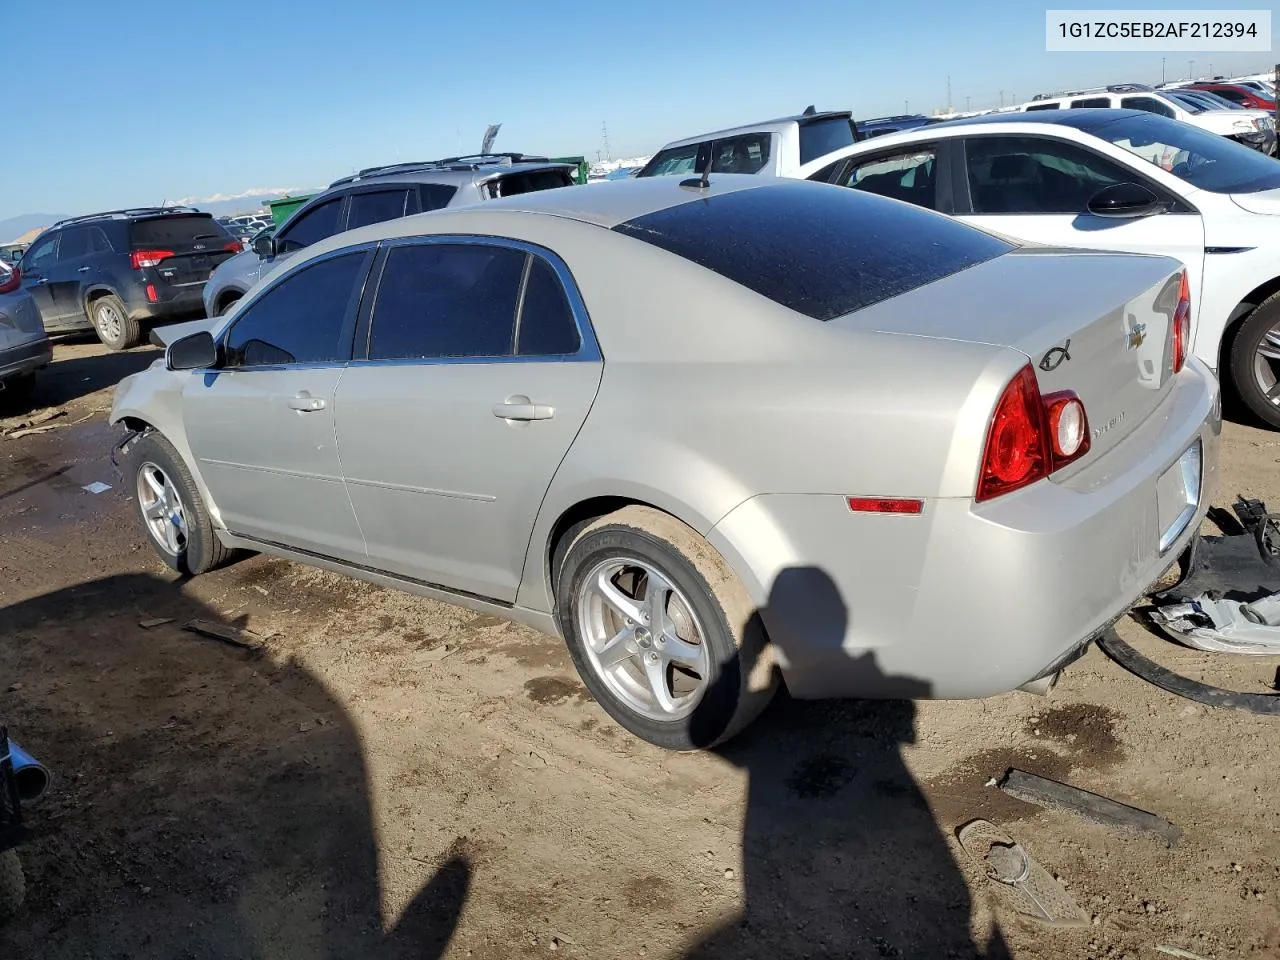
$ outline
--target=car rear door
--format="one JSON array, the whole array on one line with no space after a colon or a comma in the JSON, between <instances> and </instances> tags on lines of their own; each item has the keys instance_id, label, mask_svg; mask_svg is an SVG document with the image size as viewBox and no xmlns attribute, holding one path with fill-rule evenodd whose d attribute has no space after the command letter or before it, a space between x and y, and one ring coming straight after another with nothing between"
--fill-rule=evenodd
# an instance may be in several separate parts
<instances>
[{"instance_id":1,"label":"car rear door","mask_svg":"<svg viewBox=\"0 0 1280 960\"><path fill-rule=\"evenodd\" d=\"M191 449L223 523L232 533L324 556L356 562L364 561L364 544L342 479L334 433L335 394L350 355L357 306L374 250L367 248L336 251L273 281L243 309L220 340L226 362L217 370L191 372L183 388L183 417Z\"/></svg>"},{"instance_id":2,"label":"car rear door","mask_svg":"<svg viewBox=\"0 0 1280 960\"><path fill-rule=\"evenodd\" d=\"M403 217L417 212L418 201L417 190L405 185L392 188L354 190L350 195L345 229L350 230L360 227Z\"/></svg>"},{"instance_id":3,"label":"car rear door","mask_svg":"<svg viewBox=\"0 0 1280 960\"><path fill-rule=\"evenodd\" d=\"M1050 245L1172 256L1186 264L1192 297L1194 325L1200 305L1205 257L1204 228L1201 216L1176 197L1140 173L1079 143L1046 136L983 135L965 138L962 150L963 176L958 177L957 215L964 221L1015 239ZM1088 211L1089 198L1105 187L1124 182L1142 184L1170 205L1167 213L1127 218L1098 217Z\"/></svg>"},{"instance_id":4,"label":"car rear door","mask_svg":"<svg viewBox=\"0 0 1280 960\"><path fill-rule=\"evenodd\" d=\"M83 310L83 301L80 294L83 278L92 272L92 246L89 226L72 226L63 230L59 243L56 261L47 271L48 289L52 299L55 313L64 321L74 318L88 320Z\"/></svg>"},{"instance_id":5,"label":"car rear door","mask_svg":"<svg viewBox=\"0 0 1280 960\"><path fill-rule=\"evenodd\" d=\"M412 238L387 246L370 316L357 338L356 356L337 390L336 429L347 488L367 544L370 566L415 580L508 603L514 602L532 529L545 492L594 401L603 365L568 268L551 254L514 243L447 238Z\"/></svg>"},{"instance_id":6,"label":"car rear door","mask_svg":"<svg viewBox=\"0 0 1280 960\"><path fill-rule=\"evenodd\" d=\"M831 176L830 182L942 212L950 212L953 204L950 170L949 142L936 143L923 141L906 146L900 145L870 154L849 158L842 169L833 172L828 169L820 172L814 177Z\"/></svg>"}]
</instances>

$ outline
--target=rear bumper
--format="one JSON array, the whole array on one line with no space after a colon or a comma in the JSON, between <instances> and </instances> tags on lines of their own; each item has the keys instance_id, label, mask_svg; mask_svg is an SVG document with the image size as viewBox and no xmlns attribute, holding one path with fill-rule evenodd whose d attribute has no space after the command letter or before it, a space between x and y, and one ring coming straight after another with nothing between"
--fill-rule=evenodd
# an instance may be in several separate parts
<instances>
[{"instance_id":1,"label":"rear bumper","mask_svg":"<svg viewBox=\"0 0 1280 960\"><path fill-rule=\"evenodd\" d=\"M847 697L975 698L1005 692L1048 673L1123 615L1195 539L1212 496L1221 424L1217 382L1201 362L1191 362L1164 405L1116 449L1064 482L1045 481L983 505L964 498L931 499L921 515L853 514L839 495L764 495L746 502L716 525L709 538L737 568L754 594L791 694L800 698ZM1181 533L1161 551L1160 540L1169 526L1158 505L1157 482L1198 439L1203 451L1198 503Z\"/></svg>"},{"instance_id":2,"label":"rear bumper","mask_svg":"<svg viewBox=\"0 0 1280 960\"><path fill-rule=\"evenodd\" d=\"M52 346L47 336L40 336L22 344L0 349L0 381L30 373L49 364L52 360Z\"/></svg>"},{"instance_id":3,"label":"rear bumper","mask_svg":"<svg viewBox=\"0 0 1280 960\"><path fill-rule=\"evenodd\" d=\"M129 311L131 318L141 322L157 323L193 319L205 316L203 297L204 283L178 287L156 286L156 302L148 301L145 284L131 301Z\"/></svg>"}]
</instances>

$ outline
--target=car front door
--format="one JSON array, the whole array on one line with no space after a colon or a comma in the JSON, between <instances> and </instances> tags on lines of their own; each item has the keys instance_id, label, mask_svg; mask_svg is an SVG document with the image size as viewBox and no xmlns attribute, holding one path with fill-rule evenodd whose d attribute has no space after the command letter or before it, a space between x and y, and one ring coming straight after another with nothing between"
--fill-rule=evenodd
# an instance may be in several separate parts
<instances>
[{"instance_id":1,"label":"car front door","mask_svg":"<svg viewBox=\"0 0 1280 960\"><path fill-rule=\"evenodd\" d=\"M345 220L345 195L338 195L307 210L302 211L278 230L274 239L275 254L261 257L248 279L251 284L290 260L298 251L342 231Z\"/></svg>"},{"instance_id":2,"label":"car front door","mask_svg":"<svg viewBox=\"0 0 1280 960\"><path fill-rule=\"evenodd\" d=\"M500 241L416 238L388 246L366 331L357 336L356 356L338 388L336 424L344 475L373 567L427 583L508 603L514 602L533 525L547 488L586 416L600 383L602 360L568 269L550 253Z\"/></svg>"},{"instance_id":3,"label":"car front door","mask_svg":"<svg viewBox=\"0 0 1280 960\"><path fill-rule=\"evenodd\" d=\"M372 247L336 252L282 276L257 295L220 338L224 360L217 370L192 372L183 389L183 415L190 447L224 525L235 534L312 553L357 562L364 561L364 545L342 478L334 436L334 397L350 354L358 302L373 254Z\"/></svg>"},{"instance_id":4,"label":"car front door","mask_svg":"<svg viewBox=\"0 0 1280 960\"><path fill-rule=\"evenodd\" d=\"M1048 137L991 135L966 138L962 147L966 176L960 179L964 195L956 201L960 219L1013 238L1049 245L1172 256L1182 261L1187 268L1194 310L1199 311L1205 258L1203 219L1197 212L1140 173L1077 143ZM1134 217L1101 217L1088 212L1089 200L1103 188L1120 183L1136 183L1148 188L1169 206L1166 212Z\"/></svg>"},{"instance_id":5,"label":"car front door","mask_svg":"<svg viewBox=\"0 0 1280 960\"><path fill-rule=\"evenodd\" d=\"M60 233L56 232L41 239L26 252L19 263L22 288L32 295L46 328L52 331L58 327L62 318L54 301L51 281L57 265L57 251Z\"/></svg>"}]
</instances>

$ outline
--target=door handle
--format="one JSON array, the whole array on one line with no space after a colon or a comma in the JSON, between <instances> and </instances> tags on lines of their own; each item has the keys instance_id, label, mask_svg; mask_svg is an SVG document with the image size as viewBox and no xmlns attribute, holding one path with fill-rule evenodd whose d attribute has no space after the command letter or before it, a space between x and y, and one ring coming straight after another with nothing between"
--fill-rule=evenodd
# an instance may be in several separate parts
<instances>
[{"instance_id":1,"label":"door handle","mask_svg":"<svg viewBox=\"0 0 1280 960\"><path fill-rule=\"evenodd\" d=\"M492 406L492 413L496 417L510 421L530 421L551 419L554 415L554 406L532 403L528 397L523 395L516 395L507 398L505 402Z\"/></svg>"},{"instance_id":2,"label":"door handle","mask_svg":"<svg viewBox=\"0 0 1280 960\"><path fill-rule=\"evenodd\" d=\"M86 273L90 271L91 267L86 265L78 268L77 273Z\"/></svg>"},{"instance_id":3,"label":"door handle","mask_svg":"<svg viewBox=\"0 0 1280 960\"><path fill-rule=\"evenodd\" d=\"M287 402L290 408L301 413L313 412L321 410L326 407L326 401L322 398L312 397L308 391L301 391Z\"/></svg>"}]
</instances>

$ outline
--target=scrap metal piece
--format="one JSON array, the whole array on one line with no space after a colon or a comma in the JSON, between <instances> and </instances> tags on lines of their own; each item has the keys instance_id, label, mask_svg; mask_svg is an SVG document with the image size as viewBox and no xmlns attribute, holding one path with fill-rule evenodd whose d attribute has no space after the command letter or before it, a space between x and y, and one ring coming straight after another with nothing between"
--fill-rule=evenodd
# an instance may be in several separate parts
<instances>
[{"instance_id":1,"label":"scrap metal piece","mask_svg":"<svg viewBox=\"0 0 1280 960\"><path fill-rule=\"evenodd\" d=\"M993 823L977 818L957 830L957 837L963 849L976 861L982 864L990 881L1002 897L1017 911L1049 925L1077 927L1090 925L1091 921L1065 889L1015 840Z\"/></svg>"},{"instance_id":2,"label":"scrap metal piece","mask_svg":"<svg viewBox=\"0 0 1280 960\"><path fill-rule=\"evenodd\" d=\"M1155 834L1163 839L1170 847L1175 846L1182 833L1180 828L1156 815L1073 786L1011 767L998 785L1003 792L1020 800L1048 808L1068 811L1103 826L1135 829Z\"/></svg>"},{"instance_id":3,"label":"scrap metal piece","mask_svg":"<svg viewBox=\"0 0 1280 960\"><path fill-rule=\"evenodd\" d=\"M1246 603L1220 598L1205 592L1188 602L1156 608L1149 613L1151 620L1178 643L1200 650L1258 656L1280 654L1280 593L1274 593Z\"/></svg>"}]
</instances>

